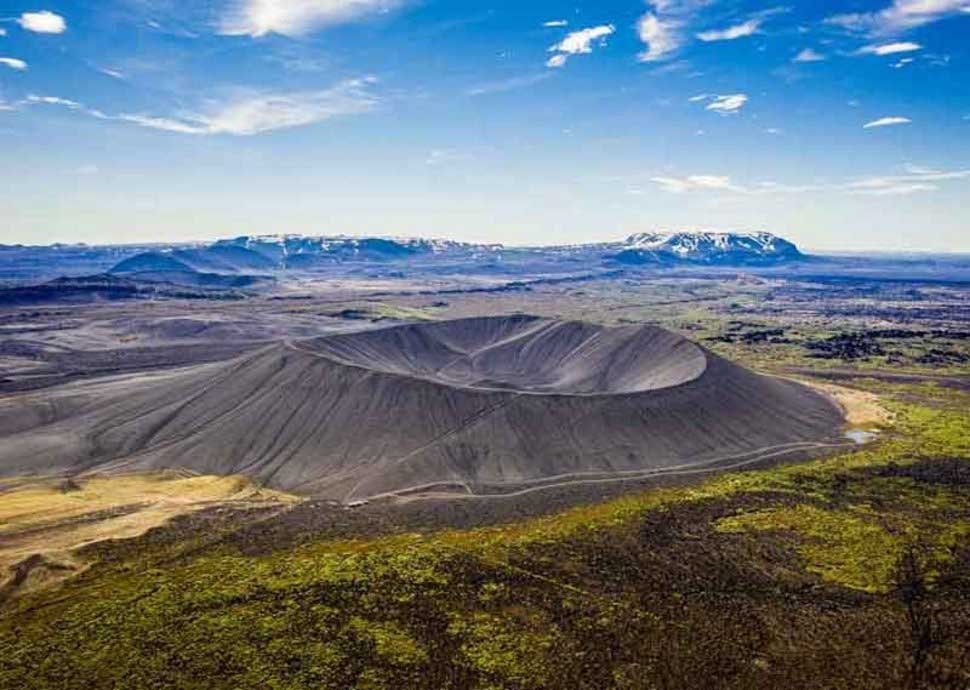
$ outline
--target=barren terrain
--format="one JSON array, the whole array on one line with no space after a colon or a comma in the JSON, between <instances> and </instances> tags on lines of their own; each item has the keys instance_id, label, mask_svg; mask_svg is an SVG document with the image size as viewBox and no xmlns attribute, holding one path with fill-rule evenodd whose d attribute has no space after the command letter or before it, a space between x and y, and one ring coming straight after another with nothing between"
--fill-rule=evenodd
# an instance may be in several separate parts
<instances>
[{"instance_id":1,"label":"barren terrain","mask_svg":"<svg viewBox=\"0 0 970 690\"><path fill-rule=\"evenodd\" d=\"M0 611L0 681L13 687L301 687L457 687L706 687L714 676L718 687L961 687L967 683L968 589L968 349L965 287L952 283L805 280L795 276L661 276L629 274L523 285L454 291L454 281L415 275L308 280L240 301L177 300L7 308L0 313L0 416L5 427L3 452L32 438L20 461L60 472L57 478L10 476L1 484L0 552L9 564ZM783 435L797 427L778 410L752 407L753 420L727 427L713 450L650 465L582 450L585 467L563 466L551 451L574 444L583 419L594 419L604 448L650 445L651 438L630 437L624 400L689 392L713 373L730 378L744 405L778 394L824 403L827 433L773 442L750 435L752 427ZM632 377L567 366L583 347L547 350L541 338L511 339L513 356L490 357L503 337L447 338L448 321L480 318L503 327L553 329L557 323L585 322L579 344L609 326L604 360L616 360L625 334L661 334L678 366L673 376L628 362ZM541 477L500 462L487 482L434 473L432 483L367 465L367 456L425 462L440 450L493 447L489 429L507 438L522 420L549 420L562 401L578 414L544 436L523 433L512 450L541 446ZM244 470L264 484L308 446L307 466L329 453L346 458L360 493L347 481L329 495L311 482L296 499L224 474ZM336 375L345 387L333 402L355 400L340 423L315 416ZM441 426L428 430L399 412L417 405ZM272 447L295 429L313 429L318 440ZM930 628L926 653L913 642L914 624ZM397 338L412 352L452 354L400 359ZM360 423L382 399L381 426ZM233 422L212 436L216 411ZM679 447L704 436L673 431ZM158 474L172 464L201 474ZM146 461L100 464L106 455ZM707 403L686 401L694 420ZM717 435L719 414L701 428ZM276 457L260 475L258 457ZM877 433L845 439L843 430ZM712 414L726 403L711 397Z\"/></svg>"}]
</instances>

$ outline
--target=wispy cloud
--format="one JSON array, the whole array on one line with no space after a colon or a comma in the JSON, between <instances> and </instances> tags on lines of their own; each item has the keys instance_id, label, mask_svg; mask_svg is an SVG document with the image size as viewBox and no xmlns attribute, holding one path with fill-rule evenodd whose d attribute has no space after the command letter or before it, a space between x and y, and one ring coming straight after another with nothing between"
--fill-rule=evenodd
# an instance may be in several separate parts
<instances>
[{"instance_id":1,"label":"wispy cloud","mask_svg":"<svg viewBox=\"0 0 970 690\"><path fill-rule=\"evenodd\" d=\"M338 117L364 113L375 109L380 103L379 98L370 92L370 86L376 81L372 78L343 81L328 89L308 92L252 94L212 106L201 112L183 112L170 116L163 116L147 113L130 113L108 114L75 101L54 96L29 96L15 105L55 105L82 112L99 119L129 123L152 129L191 135L208 135L225 134L239 136L250 136L272 131L314 124Z\"/></svg>"},{"instance_id":2,"label":"wispy cloud","mask_svg":"<svg viewBox=\"0 0 970 690\"><path fill-rule=\"evenodd\" d=\"M970 13L970 2L966 0L894 0L887 8L874 12L839 14L826 19L827 23L853 30L869 32L875 34L890 35L899 33L955 15Z\"/></svg>"},{"instance_id":3,"label":"wispy cloud","mask_svg":"<svg viewBox=\"0 0 970 690\"><path fill-rule=\"evenodd\" d=\"M793 62L800 63L818 62L826 60L826 56L811 48L807 48L802 50L793 58Z\"/></svg>"},{"instance_id":4,"label":"wispy cloud","mask_svg":"<svg viewBox=\"0 0 970 690\"><path fill-rule=\"evenodd\" d=\"M430 151L425 160L425 164L432 167L451 164L469 160L474 157L470 152L453 149L435 149Z\"/></svg>"},{"instance_id":5,"label":"wispy cloud","mask_svg":"<svg viewBox=\"0 0 970 690\"><path fill-rule=\"evenodd\" d=\"M662 191L677 194L682 194L690 192L704 192L741 195L757 195L761 196L798 194L810 192L821 191L823 187L816 185L793 185L770 181L764 181L746 185L736 182L728 175L690 175L683 177L659 176L650 178L651 182L660 187Z\"/></svg>"},{"instance_id":6,"label":"wispy cloud","mask_svg":"<svg viewBox=\"0 0 970 690\"><path fill-rule=\"evenodd\" d=\"M62 16L50 11L45 10L36 12L24 12L16 22L25 30L38 33L53 34L59 34L67 31L67 25L66 21Z\"/></svg>"},{"instance_id":7,"label":"wispy cloud","mask_svg":"<svg viewBox=\"0 0 970 690\"><path fill-rule=\"evenodd\" d=\"M607 38L615 32L615 27L611 25L600 25L569 33L562 41L550 47L548 51L555 54L546 62L548 67L556 68L565 65L569 57L581 54L588 54L592 52L593 43L598 41L600 45L604 45Z\"/></svg>"},{"instance_id":8,"label":"wispy cloud","mask_svg":"<svg viewBox=\"0 0 970 690\"><path fill-rule=\"evenodd\" d=\"M564 27L568 26L569 21L565 20L551 20L543 23L542 27L551 28L555 28Z\"/></svg>"},{"instance_id":9,"label":"wispy cloud","mask_svg":"<svg viewBox=\"0 0 970 690\"><path fill-rule=\"evenodd\" d=\"M887 116L869 122L863 125L863 129L868 129L907 124L912 122L910 118L899 116Z\"/></svg>"},{"instance_id":10,"label":"wispy cloud","mask_svg":"<svg viewBox=\"0 0 970 690\"><path fill-rule=\"evenodd\" d=\"M700 94L689 98L688 101L694 103L707 102L705 109L714 112L724 115L732 115L738 113L745 105L749 99L748 94L739 93L735 94Z\"/></svg>"},{"instance_id":11,"label":"wispy cloud","mask_svg":"<svg viewBox=\"0 0 970 690\"><path fill-rule=\"evenodd\" d=\"M754 35L758 32L763 21L761 18L756 18L719 30L711 30L697 33L695 37L704 42L709 42L729 40L733 40Z\"/></svg>"},{"instance_id":12,"label":"wispy cloud","mask_svg":"<svg viewBox=\"0 0 970 690\"><path fill-rule=\"evenodd\" d=\"M4 65L10 68L19 71L27 70L27 63L21 59L9 57L0 57L0 65Z\"/></svg>"},{"instance_id":13,"label":"wispy cloud","mask_svg":"<svg viewBox=\"0 0 970 690\"><path fill-rule=\"evenodd\" d=\"M733 184L730 177L714 175L690 175L685 177L679 177L659 176L650 178L650 181L659 186L663 191L680 194L698 190L711 190L743 192L742 188Z\"/></svg>"},{"instance_id":14,"label":"wispy cloud","mask_svg":"<svg viewBox=\"0 0 970 690\"><path fill-rule=\"evenodd\" d=\"M637 32L641 41L646 45L646 49L639 54L638 59L642 62L653 62L663 60L675 53L683 44L682 29L684 25L682 21L674 19L662 19L653 13L647 13L640 18L637 24Z\"/></svg>"},{"instance_id":15,"label":"wispy cloud","mask_svg":"<svg viewBox=\"0 0 970 690\"><path fill-rule=\"evenodd\" d=\"M526 75L513 77L507 79L488 82L478 85L467 90L466 94L470 96L480 96L511 91L522 88L534 85L551 77L551 73L549 71Z\"/></svg>"},{"instance_id":16,"label":"wispy cloud","mask_svg":"<svg viewBox=\"0 0 970 690\"><path fill-rule=\"evenodd\" d=\"M366 16L390 12L405 4L405 0L235 0L228 13L220 22L219 32L225 35L246 35L258 37L273 33L290 36L299 36L324 28L358 20Z\"/></svg>"},{"instance_id":17,"label":"wispy cloud","mask_svg":"<svg viewBox=\"0 0 970 690\"><path fill-rule=\"evenodd\" d=\"M909 165L903 168L903 172L897 174L877 175L834 183L812 184L789 184L773 181L764 181L748 184L737 182L727 175L654 176L649 180L663 191L674 194L703 193L757 196L791 195L809 193L832 193L873 196L899 196L939 190L941 183L965 180L970 180L970 169L944 170Z\"/></svg>"},{"instance_id":18,"label":"wispy cloud","mask_svg":"<svg viewBox=\"0 0 970 690\"><path fill-rule=\"evenodd\" d=\"M909 195L921 192L934 191L939 190L936 185L924 183L894 183L888 180L876 179L855 182L849 192L856 194L861 194L875 196L902 196Z\"/></svg>"},{"instance_id":19,"label":"wispy cloud","mask_svg":"<svg viewBox=\"0 0 970 690\"><path fill-rule=\"evenodd\" d=\"M923 48L920 44L912 42L894 42L891 43L867 45L859 49L857 53L861 55L872 55L883 56L918 51Z\"/></svg>"},{"instance_id":20,"label":"wispy cloud","mask_svg":"<svg viewBox=\"0 0 970 690\"><path fill-rule=\"evenodd\" d=\"M647 0L649 10L639 18L636 27L638 36L647 48L638 55L641 62L655 62L669 59L676 55L691 39L690 26L695 23L700 10L713 3L714 0ZM781 13L788 12L787 8L776 7L768 9L749 16L746 20L723 28L714 28L694 33L693 37L703 42L734 40L756 34L769 17Z\"/></svg>"},{"instance_id":21,"label":"wispy cloud","mask_svg":"<svg viewBox=\"0 0 970 690\"><path fill-rule=\"evenodd\" d=\"M337 117L363 113L373 110L380 101L367 90L373 79L346 81L323 91L259 94L238 99L217 107L205 113L188 113L176 118L156 117L144 114L122 115L117 118L147 127L187 134L227 134L239 136L249 136L271 131L309 125Z\"/></svg>"},{"instance_id":22,"label":"wispy cloud","mask_svg":"<svg viewBox=\"0 0 970 690\"><path fill-rule=\"evenodd\" d=\"M75 110L83 109L82 104L72 100L54 96L29 94L21 103L31 105L37 104L56 105L63 106Z\"/></svg>"},{"instance_id":23,"label":"wispy cloud","mask_svg":"<svg viewBox=\"0 0 970 690\"><path fill-rule=\"evenodd\" d=\"M713 0L647 0L649 10L640 17L636 25L637 35L646 47L637 58L642 62L655 62L673 58L689 39L688 28L698 11Z\"/></svg>"},{"instance_id":24,"label":"wispy cloud","mask_svg":"<svg viewBox=\"0 0 970 690\"><path fill-rule=\"evenodd\" d=\"M953 181L970 179L970 169L952 170L944 170L910 165L904 167L904 173L892 175L880 175L854 180L843 186L844 190L852 194L875 196L903 196L923 192L937 191L940 187L939 183Z\"/></svg>"}]
</instances>

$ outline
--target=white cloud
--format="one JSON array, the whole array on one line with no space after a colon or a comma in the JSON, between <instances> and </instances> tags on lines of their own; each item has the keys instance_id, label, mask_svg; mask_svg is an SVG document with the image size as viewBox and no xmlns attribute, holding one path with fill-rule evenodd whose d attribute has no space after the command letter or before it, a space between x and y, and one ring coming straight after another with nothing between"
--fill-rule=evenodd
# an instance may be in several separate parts
<instances>
[{"instance_id":1,"label":"white cloud","mask_svg":"<svg viewBox=\"0 0 970 690\"><path fill-rule=\"evenodd\" d=\"M836 15L827 19L827 23L853 30L867 31L875 34L892 35L962 13L970 13L970 0L894 0L892 4L882 10L875 12Z\"/></svg>"},{"instance_id":2,"label":"white cloud","mask_svg":"<svg viewBox=\"0 0 970 690\"><path fill-rule=\"evenodd\" d=\"M935 191L939 189L936 185L921 183L912 183L908 184L898 184L875 187L859 187L852 191L857 194L863 194L875 196L895 196L908 195L920 192L931 191Z\"/></svg>"},{"instance_id":3,"label":"white cloud","mask_svg":"<svg viewBox=\"0 0 970 690\"><path fill-rule=\"evenodd\" d=\"M666 192L677 194L696 192L726 193L751 196L784 195L833 192L857 195L880 196L904 195L937 190L942 183L970 179L970 169L943 170L909 165L904 167L902 174L876 175L833 183L791 184L773 181L764 181L747 184L738 183L727 175L691 175L683 177L663 176L651 177L650 181ZM640 190L638 181L633 187Z\"/></svg>"},{"instance_id":4,"label":"white cloud","mask_svg":"<svg viewBox=\"0 0 970 690\"><path fill-rule=\"evenodd\" d=\"M683 37L681 32L684 25L682 21L674 19L662 19L649 12L640 18L637 24L637 32L641 41L646 45L647 49L639 54L638 59L642 62L652 62L662 60L675 53L683 45Z\"/></svg>"},{"instance_id":5,"label":"white cloud","mask_svg":"<svg viewBox=\"0 0 970 690\"><path fill-rule=\"evenodd\" d=\"M469 153L454 149L435 149L430 151L425 160L425 164L432 167L452 164L468 160L474 157Z\"/></svg>"},{"instance_id":6,"label":"white cloud","mask_svg":"<svg viewBox=\"0 0 970 690\"><path fill-rule=\"evenodd\" d=\"M763 181L758 183L752 188L747 190L748 194L767 195L794 194L799 194L823 191L823 186L813 184L809 185L795 185L780 183L773 181Z\"/></svg>"},{"instance_id":7,"label":"white cloud","mask_svg":"<svg viewBox=\"0 0 970 690\"><path fill-rule=\"evenodd\" d=\"M215 133L212 125L202 115L187 115L182 119L161 117L144 114L121 114L119 115L105 118L139 125L143 127L176 133L198 135Z\"/></svg>"},{"instance_id":8,"label":"white cloud","mask_svg":"<svg viewBox=\"0 0 970 690\"><path fill-rule=\"evenodd\" d=\"M711 30L695 34L698 39L705 42L710 42L728 40L732 40L753 35L757 33L763 20L759 18L750 20L721 30Z\"/></svg>"},{"instance_id":9,"label":"white cloud","mask_svg":"<svg viewBox=\"0 0 970 690\"><path fill-rule=\"evenodd\" d=\"M768 181L760 182L750 186L735 183L731 177L722 175L690 175L685 177L658 176L650 178L650 181L659 186L663 191L678 194L699 191L716 192L749 195L795 194L818 191L823 188L815 185L791 185Z\"/></svg>"},{"instance_id":10,"label":"white cloud","mask_svg":"<svg viewBox=\"0 0 970 690\"><path fill-rule=\"evenodd\" d=\"M544 22L542 26L547 28L551 28L564 27L568 26L568 20L552 20L550 21Z\"/></svg>"},{"instance_id":11,"label":"white cloud","mask_svg":"<svg viewBox=\"0 0 970 690\"><path fill-rule=\"evenodd\" d=\"M735 114L741 110L748 100L748 96L745 94L716 95L706 107L705 109L725 115Z\"/></svg>"},{"instance_id":12,"label":"white cloud","mask_svg":"<svg viewBox=\"0 0 970 690\"><path fill-rule=\"evenodd\" d=\"M27 63L21 59L8 57L0 57L0 64L4 65L15 70L22 71L27 69Z\"/></svg>"},{"instance_id":13,"label":"white cloud","mask_svg":"<svg viewBox=\"0 0 970 690\"><path fill-rule=\"evenodd\" d=\"M927 182L917 181L910 181L902 177L872 177L849 183L845 189L851 193L878 196L884 196L907 195L919 192L938 190L938 186Z\"/></svg>"},{"instance_id":14,"label":"white cloud","mask_svg":"<svg viewBox=\"0 0 970 690\"><path fill-rule=\"evenodd\" d=\"M700 10L711 4L715 0L647 0L648 11L639 18L636 25L637 35L646 47L638 56L641 63L662 61L674 57L690 38L688 28ZM706 32L697 36L708 36L710 40L723 40L740 37L754 25L760 24L766 17L780 10L773 9L759 13L743 24L720 31Z\"/></svg>"},{"instance_id":15,"label":"white cloud","mask_svg":"<svg viewBox=\"0 0 970 690\"><path fill-rule=\"evenodd\" d=\"M387 13L402 6L405 0L234 0L233 6L220 23L219 32L225 35L245 35L259 37L274 33L290 36L299 36L320 29L357 20L368 15Z\"/></svg>"},{"instance_id":16,"label":"white cloud","mask_svg":"<svg viewBox=\"0 0 970 690\"><path fill-rule=\"evenodd\" d=\"M745 94L727 94L723 95L703 93L688 98L688 102L694 103L707 102L705 109L725 115L737 114L750 98Z\"/></svg>"},{"instance_id":17,"label":"white cloud","mask_svg":"<svg viewBox=\"0 0 970 690\"><path fill-rule=\"evenodd\" d=\"M117 79L124 79L125 75L121 71L109 68L100 68L99 71L103 74L110 77Z\"/></svg>"},{"instance_id":18,"label":"white cloud","mask_svg":"<svg viewBox=\"0 0 970 690\"><path fill-rule=\"evenodd\" d=\"M887 117L883 117L869 122L863 125L864 129L878 128L881 127L898 125L912 123L909 118L898 116L889 116Z\"/></svg>"},{"instance_id":19,"label":"white cloud","mask_svg":"<svg viewBox=\"0 0 970 690\"><path fill-rule=\"evenodd\" d=\"M556 53L546 63L548 67L563 67L570 56L591 53L593 42L598 40L604 45L607 38L615 32L615 27L611 25L602 25L571 32L563 40L549 48L549 52Z\"/></svg>"},{"instance_id":20,"label":"white cloud","mask_svg":"<svg viewBox=\"0 0 970 690\"><path fill-rule=\"evenodd\" d=\"M484 83L467 90L466 94L470 96L479 96L510 91L531 86L547 79L552 75L548 72L540 72L535 74L513 77L507 79Z\"/></svg>"},{"instance_id":21,"label":"white cloud","mask_svg":"<svg viewBox=\"0 0 970 690\"><path fill-rule=\"evenodd\" d=\"M23 29L38 33L58 34L63 33L68 28L65 19L61 16L49 11L45 10L37 12L24 12L17 21Z\"/></svg>"},{"instance_id":22,"label":"white cloud","mask_svg":"<svg viewBox=\"0 0 970 690\"><path fill-rule=\"evenodd\" d=\"M920 166L909 165L905 166L906 174L902 179L915 180L942 181L951 180L966 179L970 178L970 169L964 170L946 171Z\"/></svg>"},{"instance_id":23,"label":"white cloud","mask_svg":"<svg viewBox=\"0 0 970 690\"><path fill-rule=\"evenodd\" d=\"M885 196L908 195L920 192L935 191L939 189L939 182L970 179L970 170L955 170L947 171L910 165L905 168L905 174L898 175L876 176L856 180L846 185L845 189L851 193L878 196Z\"/></svg>"},{"instance_id":24,"label":"white cloud","mask_svg":"<svg viewBox=\"0 0 970 690\"><path fill-rule=\"evenodd\" d=\"M743 188L733 184L729 176L703 175L691 175L684 177L677 177L659 176L650 178L650 181L658 185L663 191L680 194L696 190L744 192Z\"/></svg>"},{"instance_id":25,"label":"white cloud","mask_svg":"<svg viewBox=\"0 0 970 690\"><path fill-rule=\"evenodd\" d=\"M375 80L371 78L344 81L326 90L309 92L256 94L238 98L225 103L212 106L202 112L186 112L167 117L143 113L124 113L112 115L85 106L75 101L53 96L29 96L19 104L30 105L42 104L57 105L83 112L98 119L131 123L148 128L183 134L200 135L228 134L238 136L249 136L271 131L308 125L337 117L368 112L377 107L380 100L367 89Z\"/></svg>"},{"instance_id":26,"label":"white cloud","mask_svg":"<svg viewBox=\"0 0 970 690\"><path fill-rule=\"evenodd\" d=\"M894 43L868 45L859 49L857 53L863 55L872 55L883 56L916 51L923 49L921 45L913 42L892 42Z\"/></svg>"},{"instance_id":27,"label":"white cloud","mask_svg":"<svg viewBox=\"0 0 970 690\"><path fill-rule=\"evenodd\" d=\"M569 34L559 43L550 48L550 52L559 52L572 55L579 54L587 54L592 52L592 42L598 39L602 39L614 33L616 28L612 25L603 25L572 32Z\"/></svg>"},{"instance_id":28,"label":"white cloud","mask_svg":"<svg viewBox=\"0 0 970 690\"><path fill-rule=\"evenodd\" d=\"M793 58L793 62L803 63L823 61L827 59L825 56L811 48L806 48L801 51Z\"/></svg>"},{"instance_id":29,"label":"white cloud","mask_svg":"<svg viewBox=\"0 0 970 690\"><path fill-rule=\"evenodd\" d=\"M73 109L81 109L84 107L76 101L54 96L42 96L30 94L23 102L29 105L37 104L58 105Z\"/></svg>"},{"instance_id":30,"label":"white cloud","mask_svg":"<svg viewBox=\"0 0 970 690\"><path fill-rule=\"evenodd\" d=\"M176 118L158 117L142 114L123 114L117 118L147 127L186 134L229 134L239 136L248 136L270 131L309 125L336 117L367 112L374 109L379 100L366 90L372 79L346 81L326 90L309 92L260 94L239 99L201 113L188 113Z\"/></svg>"},{"instance_id":31,"label":"white cloud","mask_svg":"<svg viewBox=\"0 0 970 690\"><path fill-rule=\"evenodd\" d=\"M0 28L0 37L5 37L7 34L7 30L1 27Z\"/></svg>"}]
</instances>

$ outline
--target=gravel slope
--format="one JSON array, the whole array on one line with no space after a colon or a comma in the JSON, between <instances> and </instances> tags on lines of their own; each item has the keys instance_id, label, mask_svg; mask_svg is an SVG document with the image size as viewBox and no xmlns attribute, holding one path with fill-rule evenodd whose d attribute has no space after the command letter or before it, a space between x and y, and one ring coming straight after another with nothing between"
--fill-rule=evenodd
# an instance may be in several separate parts
<instances>
[{"instance_id":1,"label":"gravel slope","mask_svg":"<svg viewBox=\"0 0 970 690\"><path fill-rule=\"evenodd\" d=\"M16 475L94 469L128 470L179 467L209 474L245 474L276 488L350 501L431 484L476 494L553 477L596 475L699 464L774 446L829 438L842 424L841 410L830 400L797 383L758 375L715 356L675 334L650 326L609 329L589 324L515 316L468 319L415 325L273 345L225 364L207 365L171 373L65 386L40 395L0 400L0 475Z\"/></svg>"}]
</instances>

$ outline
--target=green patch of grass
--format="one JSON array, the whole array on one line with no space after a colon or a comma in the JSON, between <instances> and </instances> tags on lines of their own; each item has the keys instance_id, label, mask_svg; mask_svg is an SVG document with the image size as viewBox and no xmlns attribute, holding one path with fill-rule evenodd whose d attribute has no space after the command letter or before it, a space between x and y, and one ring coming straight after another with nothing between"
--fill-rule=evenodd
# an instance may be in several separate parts
<instances>
[{"instance_id":1,"label":"green patch of grass","mask_svg":"<svg viewBox=\"0 0 970 690\"><path fill-rule=\"evenodd\" d=\"M916 520L892 514L878 513L865 506L857 506L847 509L828 510L805 504L795 506L747 513L719 520L715 528L723 532L774 531L792 532L800 538L797 548L808 570L835 584L872 593L886 593L893 587L896 568L906 546L919 543L930 548L930 558L938 569L948 558L948 549L960 540L970 536L970 525L923 519Z\"/></svg>"}]
</instances>

